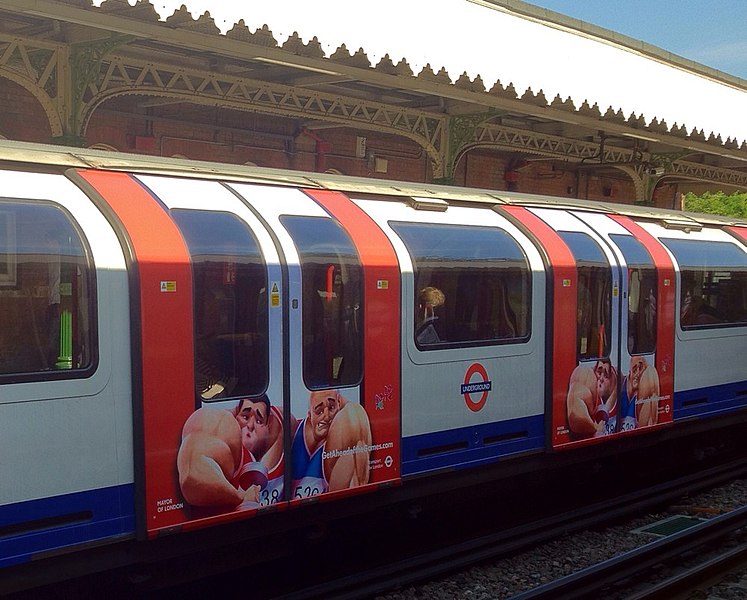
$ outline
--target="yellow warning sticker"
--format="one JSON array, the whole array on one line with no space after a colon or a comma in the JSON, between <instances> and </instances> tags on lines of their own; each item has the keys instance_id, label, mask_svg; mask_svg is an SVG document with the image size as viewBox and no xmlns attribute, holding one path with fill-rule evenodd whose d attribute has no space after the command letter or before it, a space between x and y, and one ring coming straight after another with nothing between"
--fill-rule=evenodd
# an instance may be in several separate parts
<instances>
[{"instance_id":1,"label":"yellow warning sticker","mask_svg":"<svg viewBox=\"0 0 747 600\"><path fill-rule=\"evenodd\" d=\"M272 283L270 301L271 307L280 307L280 300L279 287L276 281Z\"/></svg>"},{"instance_id":2,"label":"yellow warning sticker","mask_svg":"<svg viewBox=\"0 0 747 600\"><path fill-rule=\"evenodd\" d=\"M165 293L171 293L176 292L176 281L160 281L160 292Z\"/></svg>"}]
</instances>

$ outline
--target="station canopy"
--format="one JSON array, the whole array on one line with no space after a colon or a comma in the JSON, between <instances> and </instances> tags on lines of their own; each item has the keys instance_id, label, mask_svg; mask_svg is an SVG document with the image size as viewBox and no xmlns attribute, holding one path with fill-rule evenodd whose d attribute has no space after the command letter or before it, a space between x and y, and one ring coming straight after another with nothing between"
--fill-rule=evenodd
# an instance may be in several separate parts
<instances>
[{"instance_id":1,"label":"station canopy","mask_svg":"<svg viewBox=\"0 0 747 600\"><path fill-rule=\"evenodd\" d=\"M237 3L193 0L188 4L193 15L204 8L223 32L228 32L240 18L252 31L266 24L280 46L296 35L302 43L317 42L328 58L343 48L366 57L371 65L390 62L417 73L447 73L452 82L461 79L479 80L487 91L496 85L513 86L519 98L529 91L543 94L550 102L557 96L579 108L584 102L601 110L641 117L648 124L654 119L678 126L742 143L747 140L747 81L709 68L629 37L516 0L385 0L359 5L343 0L327 0L323 4L295 1ZM153 5L167 15L169 3L162 0Z\"/></svg>"},{"instance_id":2,"label":"station canopy","mask_svg":"<svg viewBox=\"0 0 747 600\"><path fill-rule=\"evenodd\" d=\"M449 151L440 146L433 128L441 127L437 119L467 117L502 129L485 128L476 134L496 137L494 145L508 147L505 131L535 134L532 144L550 146L559 157L570 152L561 142L606 144L619 150L619 160L632 160L638 153L687 159L722 171L739 187L747 178L747 81L671 54L652 45L516 0L379 0L370 3L330 0L318 4L297 0L235 2L231 1L181 0L37 0L1 0L0 5L0 35L11 36L34 32L50 40L61 37L54 23L66 23L65 42L81 43L118 36L132 40L115 51L125 59L119 71L150 61L217 75L191 95L213 94L232 77L245 81L242 100L248 98L254 109L279 114L296 112L310 118L362 127L387 126L395 129L406 121L434 119L430 130L421 135L413 124L407 134L426 136L423 145L434 159L436 177L443 174ZM191 92L167 88L165 82L158 95ZM255 91L268 85L269 102ZM570 158L580 160L589 149L580 149ZM515 136L509 143L528 146Z\"/></svg>"}]
</instances>

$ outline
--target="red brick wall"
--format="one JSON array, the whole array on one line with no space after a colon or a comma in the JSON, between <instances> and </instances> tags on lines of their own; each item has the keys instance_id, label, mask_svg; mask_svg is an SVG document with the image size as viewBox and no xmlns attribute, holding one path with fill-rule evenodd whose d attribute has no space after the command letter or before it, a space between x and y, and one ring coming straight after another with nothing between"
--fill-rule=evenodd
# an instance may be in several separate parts
<instances>
[{"instance_id":1,"label":"red brick wall","mask_svg":"<svg viewBox=\"0 0 747 600\"><path fill-rule=\"evenodd\" d=\"M9 139L32 142L50 143L51 139L51 128L46 114L39 103L26 89L12 81L4 78L0 78L0 118L0 134Z\"/></svg>"},{"instance_id":2,"label":"red brick wall","mask_svg":"<svg viewBox=\"0 0 747 600\"><path fill-rule=\"evenodd\" d=\"M180 103L143 105L141 96L129 96L111 100L98 107L87 125L85 136L88 145L107 144L119 150L159 156L182 156L193 159L239 164L254 163L260 166L305 171L337 170L346 175L426 183L432 179L432 162L421 146L407 137L332 125L316 129L305 129L300 120L229 109ZM571 163L539 157L526 157L518 163L515 153L476 149L460 157L454 171L453 183L458 186L551 195L562 197L630 203L636 201L634 185L624 173L610 169L578 169ZM51 130L41 106L24 88L6 79L0 79L0 100L4 109L0 113L0 134L10 139L48 143L51 139ZM685 187L661 183L654 192L654 205L668 208L678 205L679 194L688 191ZM356 156L358 138L365 138L365 157Z\"/></svg>"}]
</instances>

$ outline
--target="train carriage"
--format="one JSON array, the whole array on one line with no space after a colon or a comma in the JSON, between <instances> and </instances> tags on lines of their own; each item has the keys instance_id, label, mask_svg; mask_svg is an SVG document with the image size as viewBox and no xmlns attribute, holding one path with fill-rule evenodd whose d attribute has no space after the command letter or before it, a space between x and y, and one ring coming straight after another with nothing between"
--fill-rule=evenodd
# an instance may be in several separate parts
<instances>
[{"instance_id":1,"label":"train carriage","mask_svg":"<svg viewBox=\"0 0 747 600\"><path fill-rule=\"evenodd\" d=\"M0 148L0 314L3 322L0 373L0 565L9 566L97 544L149 539L292 511L301 514L316 500L358 502L391 486L416 487L446 471L471 470L510 459L518 465L529 455L571 455L601 444L613 451L620 440L649 439L695 420L716 425L719 415L742 421L747 400L747 376L741 360L747 350L747 223L667 211L488 191L385 182L2 142Z\"/></svg>"}]
</instances>

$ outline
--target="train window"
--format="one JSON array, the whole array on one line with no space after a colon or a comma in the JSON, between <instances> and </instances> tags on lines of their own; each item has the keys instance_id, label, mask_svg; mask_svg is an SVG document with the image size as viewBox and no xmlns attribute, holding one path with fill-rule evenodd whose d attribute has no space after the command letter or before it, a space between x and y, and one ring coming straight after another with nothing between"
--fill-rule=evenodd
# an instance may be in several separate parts
<instances>
[{"instance_id":1,"label":"train window","mask_svg":"<svg viewBox=\"0 0 747 600\"><path fill-rule=\"evenodd\" d=\"M528 261L519 244L503 229L488 227L394 222L390 224L406 245L413 262L415 273L415 343L420 350L432 350L446 347L484 345L525 341L530 334L531 277Z\"/></svg>"},{"instance_id":2,"label":"train window","mask_svg":"<svg viewBox=\"0 0 747 600\"><path fill-rule=\"evenodd\" d=\"M610 352L612 286L610 265L601 248L588 234L580 232L558 231L559 235L568 245L576 260L578 279L577 306L577 355L580 360L608 357Z\"/></svg>"},{"instance_id":3,"label":"train window","mask_svg":"<svg viewBox=\"0 0 747 600\"><path fill-rule=\"evenodd\" d=\"M0 316L3 326L0 336L0 377L7 381L24 381L85 376L93 367L96 314L95 307L95 269L83 237L67 213L52 204L0 201Z\"/></svg>"},{"instance_id":4,"label":"train window","mask_svg":"<svg viewBox=\"0 0 747 600\"><path fill-rule=\"evenodd\" d=\"M362 269L357 252L348 235L337 222L328 218L283 216L280 220L293 239L300 257L302 277L303 378L309 389L357 385L362 378Z\"/></svg>"},{"instance_id":5,"label":"train window","mask_svg":"<svg viewBox=\"0 0 747 600\"><path fill-rule=\"evenodd\" d=\"M171 209L171 215L183 234L191 256L194 285L193 289L195 328L195 388L198 401L208 401L240 396L252 396L264 392L268 382L268 319L267 270L257 242L248 227L234 215L220 212L180 209Z\"/></svg>"},{"instance_id":6,"label":"train window","mask_svg":"<svg viewBox=\"0 0 747 600\"><path fill-rule=\"evenodd\" d=\"M737 245L729 242L721 242L664 238L660 240L670 249L680 268L681 285L680 290L680 324L683 329L695 329L747 325L747 253Z\"/></svg>"},{"instance_id":7,"label":"train window","mask_svg":"<svg viewBox=\"0 0 747 600\"><path fill-rule=\"evenodd\" d=\"M656 269L650 255L642 243L632 236L626 235L612 234L611 239L621 250L627 264L628 274L628 350L630 355L649 353L655 352L656 340L656 316L658 283Z\"/></svg>"}]
</instances>

